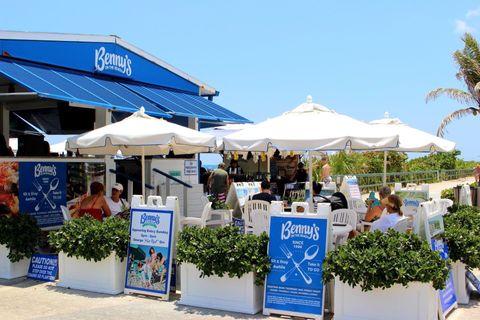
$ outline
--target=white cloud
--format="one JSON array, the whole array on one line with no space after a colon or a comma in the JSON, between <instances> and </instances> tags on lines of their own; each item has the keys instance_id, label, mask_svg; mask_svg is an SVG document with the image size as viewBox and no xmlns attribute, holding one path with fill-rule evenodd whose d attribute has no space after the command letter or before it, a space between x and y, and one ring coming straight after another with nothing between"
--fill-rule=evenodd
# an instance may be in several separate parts
<instances>
[{"instance_id":1,"label":"white cloud","mask_svg":"<svg viewBox=\"0 0 480 320\"><path fill-rule=\"evenodd\" d=\"M469 26L465 21L461 20L456 20L455 25L455 31L460 34L468 33L472 33L476 31L475 30L474 28Z\"/></svg>"},{"instance_id":2,"label":"white cloud","mask_svg":"<svg viewBox=\"0 0 480 320\"><path fill-rule=\"evenodd\" d=\"M470 18L479 16L480 14L480 7L477 7L479 8L469 10L466 14L466 18Z\"/></svg>"}]
</instances>

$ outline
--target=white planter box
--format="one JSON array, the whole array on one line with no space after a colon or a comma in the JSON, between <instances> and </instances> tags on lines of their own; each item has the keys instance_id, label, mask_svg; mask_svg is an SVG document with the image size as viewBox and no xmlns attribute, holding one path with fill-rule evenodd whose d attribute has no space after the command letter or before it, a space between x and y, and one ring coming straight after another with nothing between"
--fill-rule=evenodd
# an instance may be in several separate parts
<instances>
[{"instance_id":1,"label":"white planter box","mask_svg":"<svg viewBox=\"0 0 480 320\"><path fill-rule=\"evenodd\" d=\"M13 263L8 259L9 249L4 245L0 245L0 278L5 279L11 279L25 276L27 275L30 262L30 259L28 258L23 259L18 262Z\"/></svg>"},{"instance_id":2,"label":"white planter box","mask_svg":"<svg viewBox=\"0 0 480 320\"><path fill-rule=\"evenodd\" d=\"M414 282L410 283L408 287L404 287L398 284L386 290L376 289L362 293L360 286L353 288L336 278L335 281L334 306L335 310L334 317L335 320L383 320L387 319L392 320L437 320L438 312L438 292L429 284Z\"/></svg>"},{"instance_id":3,"label":"white planter box","mask_svg":"<svg viewBox=\"0 0 480 320\"><path fill-rule=\"evenodd\" d=\"M181 280L182 286L180 304L185 305L251 314L255 314L262 310L263 306L263 286L257 286L254 284L255 278L254 273L250 273L240 278L232 278L225 276L222 278L215 276L200 278L200 271L192 264L181 264Z\"/></svg>"},{"instance_id":4,"label":"white planter box","mask_svg":"<svg viewBox=\"0 0 480 320\"><path fill-rule=\"evenodd\" d=\"M463 263L458 261L454 263L453 262L451 272L452 270L452 275L455 289L455 293L457 298L457 302L460 304L468 304L470 299L470 293L467 285L466 274L465 276L466 269L466 265Z\"/></svg>"},{"instance_id":5,"label":"white planter box","mask_svg":"<svg viewBox=\"0 0 480 320\"><path fill-rule=\"evenodd\" d=\"M124 289L126 266L126 258L122 261L113 253L107 258L98 262L88 261L82 258L78 259L75 257L68 257L64 252L59 252L59 279L58 286L94 292L110 294L117 294L122 293Z\"/></svg>"}]
</instances>

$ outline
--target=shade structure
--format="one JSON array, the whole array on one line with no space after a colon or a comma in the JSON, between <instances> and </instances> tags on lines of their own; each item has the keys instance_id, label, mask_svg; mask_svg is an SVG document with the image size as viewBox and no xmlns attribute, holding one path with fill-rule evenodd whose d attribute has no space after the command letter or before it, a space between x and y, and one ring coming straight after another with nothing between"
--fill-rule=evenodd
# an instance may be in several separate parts
<instances>
[{"instance_id":1,"label":"shade structure","mask_svg":"<svg viewBox=\"0 0 480 320\"><path fill-rule=\"evenodd\" d=\"M389 134L398 135L399 137L399 145L395 149L395 151L404 152L450 152L454 150L456 145L454 142L438 137L427 132L411 127L407 125L397 118L389 118L387 113L383 119L376 120L369 122L376 130Z\"/></svg>"},{"instance_id":2,"label":"shade structure","mask_svg":"<svg viewBox=\"0 0 480 320\"><path fill-rule=\"evenodd\" d=\"M159 119L146 115L143 107L138 111L121 121L102 127L80 135L68 138L66 144L66 149L70 151L75 151L82 154L99 155L115 155L119 150L124 155L135 155L142 156L142 192L145 196L144 187L144 155L161 155L168 154L171 150L176 154L187 154L203 152L207 152L215 147L215 137L211 135L168 122L162 119Z\"/></svg>"},{"instance_id":3,"label":"shade structure","mask_svg":"<svg viewBox=\"0 0 480 320\"><path fill-rule=\"evenodd\" d=\"M355 150L375 150L393 148L397 147L398 141L398 135L392 134L385 134L376 130L368 124L338 113L319 104L313 103L309 95L306 102L291 111L285 113L224 137L222 147L223 151L255 151L260 152L272 149L295 151L331 151L348 149Z\"/></svg>"},{"instance_id":4,"label":"shade structure","mask_svg":"<svg viewBox=\"0 0 480 320\"><path fill-rule=\"evenodd\" d=\"M376 150L394 148L398 146L398 135L392 134L386 134L378 131L368 124L335 112L322 105L314 103L312 97L308 96L307 101L294 109L281 115L259 123L240 131L231 134L224 137L222 147L223 151L239 151L266 152L270 149L277 149L281 151L301 151L305 152L318 151L331 151L348 149L355 150ZM309 176L312 182L312 168L310 155ZM312 194L312 186L310 182L310 194ZM310 205L312 205L312 197L310 197Z\"/></svg>"},{"instance_id":5,"label":"shade structure","mask_svg":"<svg viewBox=\"0 0 480 320\"><path fill-rule=\"evenodd\" d=\"M214 127L203 129L202 128L202 132L203 132L214 135L216 139L217 147L221 147L221 145L223 142L223 137L226 137L225 136L253 126L253 124L247 123L237 123L233 124L227 124L223 126Z\"/></svg>"},{"instance_id":6,"label":"shade structure","mask_svg":"<svg viewBox=\"0 0 480 320\"><path fill-rule=\"evenodd\" d=\"M369 123L379 131L389 134L397 134L399 137L399 145L392 151L405 152L450 152L454 150L456 145L455 142L450 141L436 136L424 131L410 127L397 118L390 118L388 113L386 113L383 119L374 120ZM384 155L384 168L383 183L386 184L387 159L385 150Z\"/></svg>"}]
</instances>

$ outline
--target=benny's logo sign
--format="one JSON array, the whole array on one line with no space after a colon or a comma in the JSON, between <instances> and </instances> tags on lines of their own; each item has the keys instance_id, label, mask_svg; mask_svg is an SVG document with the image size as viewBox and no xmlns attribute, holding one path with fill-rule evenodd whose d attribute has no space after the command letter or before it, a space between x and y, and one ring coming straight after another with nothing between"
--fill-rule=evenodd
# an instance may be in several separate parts
<instances>
[{"instance_id":1,"label":"benny's logo sign","mask_svg":"<svg viewBox=\"0 0 480 320\"><path fill-rule=\"evenodd\" d=\"M95 70L100 72L104 71L113 70L119 72L128 76L131 76L132 72L132 61L127 54L123 55L114 54L114 53L107 52L105 47L101 47L95 50Z\"/></svg>"}]
</instances>

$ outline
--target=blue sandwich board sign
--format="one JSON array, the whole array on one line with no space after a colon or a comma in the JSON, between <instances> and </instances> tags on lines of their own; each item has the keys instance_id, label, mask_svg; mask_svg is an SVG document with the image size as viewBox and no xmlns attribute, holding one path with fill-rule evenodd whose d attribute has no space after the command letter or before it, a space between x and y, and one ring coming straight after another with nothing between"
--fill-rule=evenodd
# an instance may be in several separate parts
<instances>
[{"instance_id":1,"label":"blue sandwich board sign","mask_svg":"<svg viewBox=\"0 0 480 320\"><path fill-rule=\"evenodd\" d=\"M280 213L271 217L270 226L270 240L268 249L272 267L265 284L264 309L264 314L268 315L274 313L319 319L323 319L324 309L324 284L322 280L322 266L327 250L328 240L328 218L317 215L302 215L296 216L289 214Z\"/></svg>"}]
</instances>

